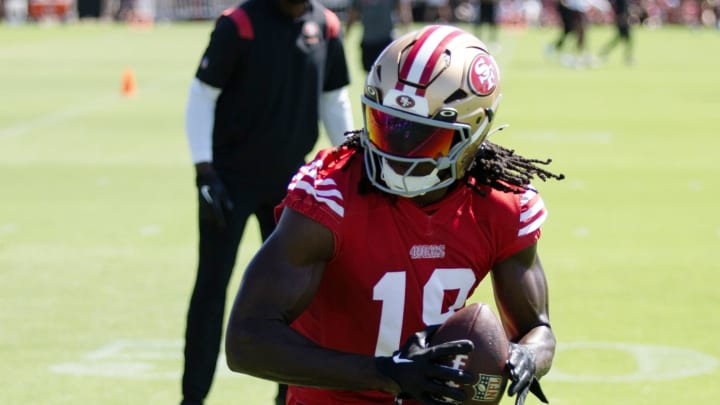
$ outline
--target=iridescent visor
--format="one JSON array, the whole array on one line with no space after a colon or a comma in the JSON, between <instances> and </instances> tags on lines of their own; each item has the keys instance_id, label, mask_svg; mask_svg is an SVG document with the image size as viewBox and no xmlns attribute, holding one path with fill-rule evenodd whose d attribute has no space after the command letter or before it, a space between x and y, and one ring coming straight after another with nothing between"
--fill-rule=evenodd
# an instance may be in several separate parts
<instances>
[{"instance_id":1,"label":"iridescent visor","mask_svg":"<svg viewBox=\"0 0 720 405\"><path fill-rule=\"evenodd\" d=\"M440 122L394 111L392 115L376 107L365 104L364 108L366 132L369 139L377 148L386 153L397 156L416 158L428 158L437 159L442 156L448 156L453 141L461 138L460 130L466 129L457 124Z\"/></svg>"}]
</instances>

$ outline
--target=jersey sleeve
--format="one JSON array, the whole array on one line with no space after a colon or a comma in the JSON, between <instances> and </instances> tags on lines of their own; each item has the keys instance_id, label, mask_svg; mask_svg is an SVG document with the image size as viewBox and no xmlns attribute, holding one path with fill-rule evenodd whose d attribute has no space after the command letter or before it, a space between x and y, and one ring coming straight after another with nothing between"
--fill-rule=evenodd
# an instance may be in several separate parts
<instances>
[{"instance_id":1,"label":"jersey sleeve","mask_svg":"<svg viewBox=\"0 0 720 405\"><path fill-rule=\"evenodd\" d=\"M547 217L547 210L541 197L535 189L531 187L519 195L515 195L519 209L519 215L515 215L514 224L509 228L513 230L513 235L509 235L509 241L503 245L497 257L497 261L501 261L530 246L539 240L541 233L541 227Z\"/></svg>"},{"instance_id":2,"label":"jersey sleeve","mask_svg":"<svg viewBox=\"0 0 720 405\"><path fill-rule=\"evenodd\" d=\"M344 195L347 182L342 170L336 170L337 165L342 164L342 159L338 160L338 149L330 148L319 151L315 159L300 168L290 181L286 196L276 210L276 214L278 218L283 208L287 207L299 212L328 228L336 235L345 212Z\"/></svg>"},{"instance_id":3,"label":"jersey sleeve","mask_svg":"<svg viewBox=\"0 0 720 405\"><path fill-rule=\"evenodd\" d=\"M242 8L232 8L225 11L217 20L207 47L203 55L199 66L196 72L196 77L202 81L214 87L223 88L231 75L235 72L242 60L243 51L253 38L253 30L249 18Z\"/></svg>"}]
</instances>

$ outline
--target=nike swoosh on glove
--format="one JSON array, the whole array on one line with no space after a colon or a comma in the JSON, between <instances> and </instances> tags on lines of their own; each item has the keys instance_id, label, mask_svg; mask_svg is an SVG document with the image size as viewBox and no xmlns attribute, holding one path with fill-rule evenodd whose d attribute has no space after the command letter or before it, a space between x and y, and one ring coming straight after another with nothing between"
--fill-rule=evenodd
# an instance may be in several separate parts
<instances>
[{"instance_id":1,"label":"nike swoosh on glove","mask_svg":"<svg viewBox=\"0 0 720 405\"><path fill-rule=\"evenodd\" d=\"M210 170L202 173L198 173L196 179L196 184L198 188L200 209L201 214L210 218L215 222L218 227L225 228L227 224L227 217L234 208L233 204L224 185L214 170Z\"/></svg>"},{"instance_id":2,"label":"nike swoosh on glove","mask_svg":"<svg viewBox=\"0 0 720 405\"><path fill-rule=\"evenodd\" d=\"M463 401L466 397L460 386L472 383L473 379L472 374L437 363L450 357L469 353L474 347L470 340L460 340L448 342L433 346L429 344L428 338L439 326L435 325L413 334L393 356L376 358L376 365L379 371L396 382L400 388L398 398L405 399L411 398L420 402L425 405L447 405L446 401L439 398L448 398L458 401Z\"/></svg>"}]
</instances>

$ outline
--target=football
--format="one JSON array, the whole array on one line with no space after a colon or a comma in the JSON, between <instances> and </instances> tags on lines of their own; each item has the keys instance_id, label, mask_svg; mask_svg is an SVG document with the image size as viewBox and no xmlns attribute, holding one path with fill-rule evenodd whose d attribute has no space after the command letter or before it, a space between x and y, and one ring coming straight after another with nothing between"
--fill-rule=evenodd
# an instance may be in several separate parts
<instances>
[{"instance_id":1,"label":"football","mask_svg":"<svg viewBox=\"0 0 720 405\"><path fill-rule=\"evenodd\" d=\"M466 355L459 355L447 361L447 365L473 373L475 378L472 384L463 387L467 397L462 405L494 405L499 403L503 396L509 376L506 365L509 353L509 342L499 319L488 305L483 303L473 303L457 311L441 325L431 337L430 344L437 344L460 339L468 339L474 343L474 350Z\"/></svg>"}]
</instances>

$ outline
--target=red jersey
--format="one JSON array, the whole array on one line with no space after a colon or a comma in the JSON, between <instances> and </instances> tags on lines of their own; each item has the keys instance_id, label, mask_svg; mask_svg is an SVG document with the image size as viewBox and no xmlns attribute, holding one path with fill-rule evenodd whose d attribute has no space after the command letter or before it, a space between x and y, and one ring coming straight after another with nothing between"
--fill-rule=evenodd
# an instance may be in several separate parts
<instances>
[{"instance_id":1,"label":"red jersey","mask_svg":"<svg viewBox=\"0 0 720 405\"><path fill-rule=\"evenodd\" d=\"M345 147L339 150L327 149L320 152L314 160L301 168L289 184L288 193L277 211L287 206L320 223L332 231L335 243L334 255L327 264L319 290L307 309L290 326L321 346L340 351L377 356L390 356L413 333L433 324L440 324L462 306L495 263L535 243L540 236L540 227L547 215L543 201L534 189L521 194L505 193L487 187L485 197L468 186L456 186L446 197L431 205L419 208L412 200L374 191L363 194L358 193L358 185L365 175L362 154ZM298 405L374 404L394 404L393 395L377 391L341 391L290 386L287 404Z\"/></svg>"}]
</instances>

